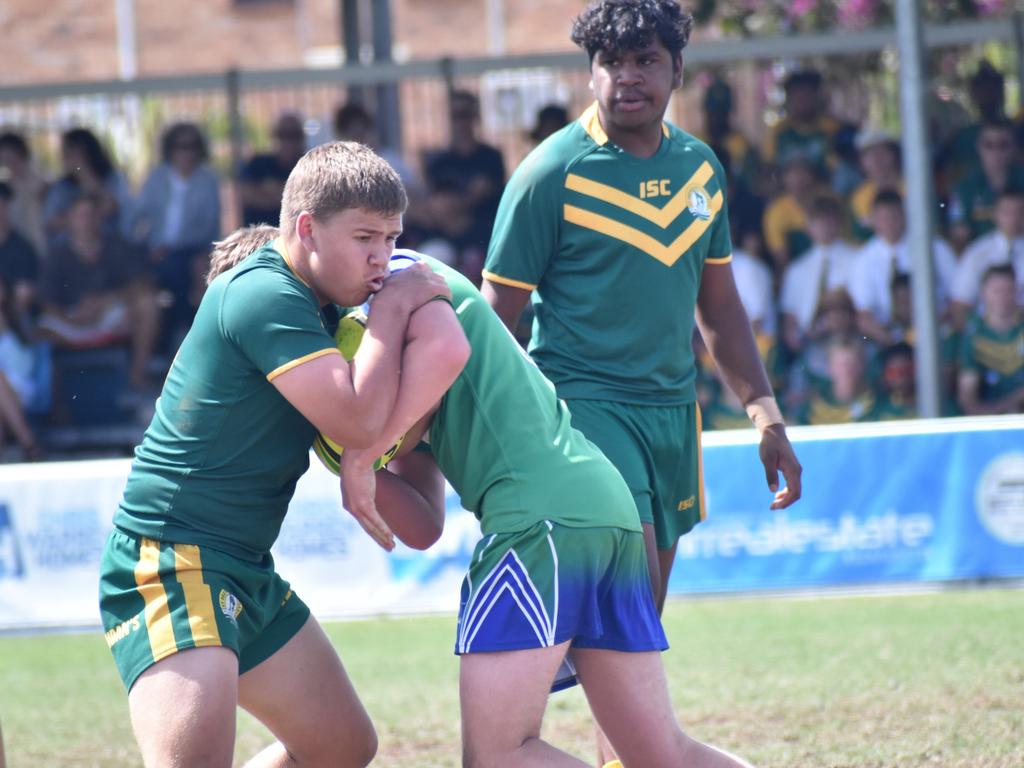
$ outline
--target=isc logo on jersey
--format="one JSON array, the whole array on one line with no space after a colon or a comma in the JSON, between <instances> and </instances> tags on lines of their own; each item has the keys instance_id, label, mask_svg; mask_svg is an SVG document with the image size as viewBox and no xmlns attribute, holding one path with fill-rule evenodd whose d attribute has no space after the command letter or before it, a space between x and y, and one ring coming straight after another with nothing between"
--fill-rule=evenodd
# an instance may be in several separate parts
<instances>
[{"instance_id":1,"label":"isc logo on jersey","mask_svg":"<svg viewBox=\"0 0 1024 768\"><path fill-rule=\"evenodd\" d=\"M355 354L365 330L368 315L372 302L369 301L361 307L351 310L340 320L334 338L339 350L347 361L351 361ZM340 473L340 458L344 448L318 431L312 446L315 454L329 471L336 475ZM402 249L394 251L389 265L392 275L423 259L413 251ZM393 458L403 443L403 437L374 462L374 469L381 469Z\"/></svg>"}]
</instances>

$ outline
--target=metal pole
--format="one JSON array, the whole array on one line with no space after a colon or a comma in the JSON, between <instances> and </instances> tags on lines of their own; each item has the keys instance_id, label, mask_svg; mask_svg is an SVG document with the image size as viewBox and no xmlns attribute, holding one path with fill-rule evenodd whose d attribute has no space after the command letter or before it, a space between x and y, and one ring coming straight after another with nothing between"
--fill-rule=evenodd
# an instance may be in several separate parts
<instances>
[{"instance_id":1,"label":"metal pole","mask_svg":"<svg viewBox=\"0 0 1024 768\"><path fill-rule=\"evenodd\" d=\"M915 331L915 357L918 411L920 416L930 418L940 416L940 403L936 306L934 290L932 201L934 193L930 160L924 93L925 89L921 18L923 13L920 0L896 0L897 34L900 65L900 93L902 120L902 146L907 186L906 210L908 226L908 242L912 258L912 281L913 319Z\"/></svg>"},{"instance_id":2,"label":"metal pole","mask_svg":"<svg viewBox=\"0 0 1024 768\"><path fill-rule=\"evenodd\" d=\"M244 142L244 128L241 107L241 95L238 69L230 69L225 74L225 87L229 128L229 133L231 164L231 175L234 179L242 169Z\"/></svg>"},{"instance_id":3,"label":"metal pole","mask_svg":"<svg viewBox=\"0 0 1024 768\"><path fill-rule=\"evenodd\" d=\"M359 0L342 0L341 17L341 37L345 53L342 66L359 66L361 41L359 21ZM359 86L348 86L346 102L357 103L362 103L364 99L363 88Z\"/></svg>"},{"instance_id":4,"label":"metal pole","mask_svg":"<svg viewBox=\"0 0 1024 768\"><path fill-rule=\"evenodd\" d=\"M378 138L382 146L390 148L401 151L401 117L398 93L398 87L396 83L377 85L377 111L376 118ZM371 12L374 59L375 63L383 63L392 61L392 36L390 6L390 0L372 0Z\"/></svg>"}]
</instances>

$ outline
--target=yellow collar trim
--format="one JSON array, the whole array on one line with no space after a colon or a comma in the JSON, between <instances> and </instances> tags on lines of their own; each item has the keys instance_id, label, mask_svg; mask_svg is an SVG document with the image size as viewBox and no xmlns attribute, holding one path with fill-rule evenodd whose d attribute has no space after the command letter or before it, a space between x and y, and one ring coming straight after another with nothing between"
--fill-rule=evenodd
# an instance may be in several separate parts
<instances>
[{"instance_id":1,"label":"yellow collar trim","mask_svg":"<svg viewBox=\"0 0 1024 768\"><path fill-rule=\"evenodd\" d=\"M283 236L280 236L273 241L273 247L282 257L287 266L294 276L308 288L312 289L308 282L300 275L294 266L291 259Z\"/></svg>"},{"instance_id":2,"label":"yellow collar trim","mask_svg":"<svg viewBox=\"0 0 1024 768\"><path fill-rule=\"evenodd\" d=\"M603 146L610 140L600 123L598 105L595 100L581 115L579 121L584 129L599 146ZM668 124L662 121L662 131L665 138L669 138L670 132Z\"/></svg>"}]
</instances>

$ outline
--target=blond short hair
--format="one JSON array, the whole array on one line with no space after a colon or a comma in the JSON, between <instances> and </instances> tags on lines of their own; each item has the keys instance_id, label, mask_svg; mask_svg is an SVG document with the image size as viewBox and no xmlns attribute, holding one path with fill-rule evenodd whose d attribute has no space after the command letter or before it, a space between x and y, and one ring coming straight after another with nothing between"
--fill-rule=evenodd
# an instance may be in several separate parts
<instances>
[{"instance_id":1,"label":"blond short hair","mask_svg":"<svg viewBox=\"0 0 1024 768\"><path fill-rule=\"evenodd\" d=\"M280 229L285 232L293 230L299 214L307 210L316 220L323 221L339 211L356 208L387 216L404 213L408 203L406 192L396 171L369 147L355 142L334 141L314 147L301 157L289 176L284 189L281 208Z\"/></svg>"},{"instance_id":2,"label":"blond short hair","mask_svg":"<svg viewBox=\"0 0 1024 768\"><path fill-rule=\"evenodd\" d=\"M235 266L264 245L278 237L279 229L268 224L260 224L241 228L219 241L214 242L214 246L210 256L210 263L206 278L207 286L220 274Z\"/></svg>"}]
</instances>

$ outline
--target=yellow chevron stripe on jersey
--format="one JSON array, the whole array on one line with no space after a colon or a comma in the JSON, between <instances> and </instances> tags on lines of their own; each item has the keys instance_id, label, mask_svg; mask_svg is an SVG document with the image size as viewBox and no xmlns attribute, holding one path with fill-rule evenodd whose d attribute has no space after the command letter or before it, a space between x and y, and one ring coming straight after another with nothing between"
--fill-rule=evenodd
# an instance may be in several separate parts
<instances>
[{"instance_id":1,"label":"yellow chevron stripe on jersey","mask_svg":"<svg viewBox=\"0 0 1024 768\"><path fill-rule=\"evenodd\" d=\"M159 576L160 544L155 540L145 538L141 540L139 561L136 566L134 574L138 592L144 600L144 615L153 661L159 661L177 650L168 603L167 595Z\"/></svg>"},{"instance_id":2,"label":"yellow chevron stripe on jersey","mask_svg":"<svg viewBox=\"0 0 1024 768\"><path fill-rule=\"evenodd\" d=\"M714 172L710 163L704 161L696 171L663 208L659 208L617 188L570 173L566 176L565 188L606 202L635 214L657 225L663 229L673 222L688 205L688 192L692 186L703 187L713 176Z\"/></svg>"},{"instance_id":3,"label":"yellow chevron stripe on jersey","mask_svg":"<svg viewBox=\"0 0 1024 768\"><path fill-rule=\"evenodd\" d=\"M723 197L720 191L715 194L710 203L712 215L706 220L696 219L671 243L666 246L653 237L644 233L639 230L609 218L568 204L564 205L564 217L567 221L630 244L668 266L672 266L706 231L722 207Z\"/></svg>"},{"instance_id":4,"label":"yellow chevron stripe on jersey","mask_svg":"<svg viewBox=\"0 0 1024 768\"><path fill-rule=\"evenodd\" d=\"M1022 364L1021 351L1024 340L1024 336L1019 334L1016 338L1004 341L977 336L973 339L975 360L977 364L995 371L1004 376L1010 376L1020 370Z\"/></svg>"},{"instance_id":5,"label":"yellow chevron stripe on jersey","mask_svg":"<svg viewBox=\"0 0 1024 768\"><path fill-rule=\"evenodd\" d=\"M200 550L199 546L187 544L174 544L176 577L183 589L191 634L196 647L213 645L217 646L222 645L215 616L212 596L209 586L204 582Z\"/></svg>"}]
</instances>

